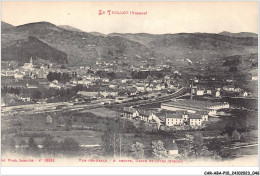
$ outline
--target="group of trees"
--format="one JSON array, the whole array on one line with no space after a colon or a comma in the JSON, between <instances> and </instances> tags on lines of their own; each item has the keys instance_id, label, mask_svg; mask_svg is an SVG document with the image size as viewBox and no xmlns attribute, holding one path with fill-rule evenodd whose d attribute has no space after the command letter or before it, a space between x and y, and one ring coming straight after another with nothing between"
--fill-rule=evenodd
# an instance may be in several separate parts
<instances>
[{"instance_id":1,"label":"group of trees","mask_svg":"<svg viewBox=\"0 0 260 176\"><path fill-rule=\"evenodd\" d=\"M201 133L197 132L192 135L187 134L186 137L187 141L186 139L184 143L181 147L180 149L180 153L183 157L190 158L205 157L216 158L214 159L220 158L217 154L215 150L215 149L212 148L210 149L207 147L212 145L206 145L206 144Z\"/></svg>"},{"instance_id":2,"label":"group of trees","mask_svg":"<svg viewBox=\"0 0 260 176\"><path fill-rule=\"evenodd\" d=\"M108 78L110 80L116 79L116 73L114 72L108 72L99 70L99 72L98 70L95 74L101 78Z\"/></svg>"},{"instance_id":3,"label":"group of trees","mask_svg":"<svg viewBox=\"0 0 260 176\"><path fill-rule=\"evenodd\" d=\"M46 135L46 136L43 141L42 144L43 149L40 149L38 146L37 142L33 136L29 137L28 142L27 142L24 140L23 140L18 144L17 145L13 138L7 139L2 140L2 146L3 151L15 152L15 146L18 145L25 150L28 154L32 154L33 155L38 154L42 152L55 155L62 152L64 154L70 153L74 153L79 151L79 144L75 139L71 138L66 138L59 142L56 140L50 135Z\"/></svg>"},{"instance_id":4,"label":"group of trees","mask_svg":"<svg viewBox=\"0 0 260 176\"><path fill-rule=\"evenodd\" d=\"M20 95L22 91L22 88L16 87L11 87L5 86L1 88L1 94L4 95L8 93L18 95Z\"/></svg>"},{"instance_id":5,"label":"group of trees","mask_svg":"<svg viewBox=\"0 0 260 176\"><path fill-rule=\"evenodd\" d=\"M65 73L64 71L64 73L54 72L49 72L47 76L48 81L53 82L51 81L56 80L60 82L69 82L70 80L71 79L77 75L74 74L70 75L69 73Z\"/></svg>"},{"instance_id":6,"label":"group of trees","mask_svg":"<svg viewBox=\"0 0 260 176\"><path fill-rule=\"evenodd\" d=\"M135 71L134 73L133 71L131 75L133 79L147 79L150 75L150 77L163 78L165 75L166 74L162 71Z\"/></svg>"},{"instance_id":7,"label":"group of trees","mask_svg":"<svg viewBox=\"0 0 260 176\"><path fill-rule=\"evenodd\" d=\"M118 154L120 158L122 154L123 146L124 146L126 141L125 140L125 136L117 129L119 128L113 128L109 127L102 137L102 147L105 154L109 156L113 156L115 158Z\"/></svg>"},{"instance_id":8,"label":"group of trees","mask_svg":"<svg viewBox=\"0 0 260 176\"><path fill-rule=\"evenodd\" d=\"M77 86L70 88L63 89L65 88L57 89L50 89L46 90L46 89L37 90L30 92L30 95L32 99L38 100L44 98L42 99L49 98L47 99L54 97L58 98L62 101L70 100L70 98L77 94L78 91L83 90L83 86L81 85L77 85Z\"/></svg>"},{"instance_id":9,"label":"group of trees","mask_svg":"<svg viewBox=\"0 0 260 176\"><path fill-rule=\"evenodd\" d=\"M54 155L54 156L58 154L58 153L62 151L62 152L67 153L75 152L79 151L79 144L75 139L71 138L66 138L64 139L60 142L56 141L52 136L48 136L44 139L43 144L43 148L46 153L49 153Z\"/></svg>"},{"instance_id":10,"label":"group of trees","mask_svg":"<svg viewBox=\"0 0 260 176\"><path fill-rule=\"evenodd\" d=\"M144 129L143 128L142 124L146 125L142 123L140 127L141 128L137 127L133 124L134 123L124 119L118 118L118 119L113 122L115 123L109 123L106 130L104 130L104 133L102 137L102 148L105 154L106 155L112 157L121 157L122 155L126 156L129 155L134 158L138 159L142 159L145 158L145 145L139 142L135 142L137 143L131 145L128 142L126 133L131 134L141 133L143 136L143 131L140 129ZM162 141L158 140L159 141L153 141L148 149L150 151L152 151L152 154L155 159L161 159L169 157Z\"/></svg>"},{"instance_id":11,"label":"group of trees","mask_svg":"<svg viewBox=\"0 0 260 176\"><path fill-rule=\"evenodd\" d=\"M121 158L124 155L128 155L130 151L130 156L136 159L144 159L145 157L145 146L143 143L137 142L136 143L131 145L127 144L126 136L120 132L113 128L111 128L106 131L105 131L103 136L102 137L102 146L103 150L107 156L113 157L117 157ZM163 142L160 140L156 140L158 141L152 141L151 148L147 149L152 151L153 158L158 159L163 159L168 158L168 153L164 146Z\"/></svg>"},{"instance_id":12,"label":"group of trees","mask_svg":"<svg viewBox=\"0 0 260 176\"><path fill-rule=\"evenodd\" d=\"M160 140L156 140L158 141L152 141L152 152L155 159L164 159L168 157L168 155L167 151L164 146L163 142Z\"/></svg>"},{"instance_id":13,"label":"group of trees","mask_svg":"<svg viewBox=\"0 0 260 176\"><path fill-rule=\"evenodd\" d=\"M5 104L5 105L12 106L10 105L15 105L20 99L18 95L8 93L8 94L2 96L1 98L1 102Z\"/></svg>"},{"instance_id":14,"label":"group of trees","mask_svg":"<svg viewBox=\"0 0 260 176\"><path fill-rule=\"evenodd\" d=\"M126 73L122 73L118 74L116 72L98 71L94 74L102 78L107 78L111 80L116 79L121 79L129 77L129 78L136 79L141 79L158 78L162 78L166 75L165 73L166 71L164 70L162 71L135 71L130 74Z\"/></svg>"},{"instance_id":15,"label":"group of trees","mask_svg":"<svg viewBox=\"0 0 260 176\"><path fill-rule=\"evenodd\" d=\"M30 99L37 100L54 97L58 97L62 100L60 101L69 100L70 100L71 97L77 94L78 91L83 90L83 86L81 85L77 85L77 86L70 88L63 89L65 88L57 89L43 89L31 90L27 90L20 88L16 88L4 86L1 90L1 93L4 98L4 102L11 105L15 103L15 101L19 99L18 95L20 95L26 92L26 94L32 98ZM8 102L12 99L13 103L12 102Z\"/></svg>"},{"instance_id":16,"label":"group of trees","mask_svg":"<svg viewBox=\"0 0 260 176\"><path fill-rule=\"evenodd\" d=\"M142 159L146 156L144 156L145 152L143 151L145 151L145 147L144 144L137 142L134 144L132 144L131 149L132 153L132 157L136 159Z\"/></svg>"}]
</instances>

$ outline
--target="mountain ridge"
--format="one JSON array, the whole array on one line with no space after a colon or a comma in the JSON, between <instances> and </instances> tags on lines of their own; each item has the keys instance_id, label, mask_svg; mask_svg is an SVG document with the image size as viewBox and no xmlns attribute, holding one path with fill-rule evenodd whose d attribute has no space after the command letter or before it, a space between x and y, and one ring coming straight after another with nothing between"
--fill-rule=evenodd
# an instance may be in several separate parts
<instances>
[{"instance_id":1,"label":"mountain ridge","mask_svg":"<svg viewBox=\"0 0 260 176\"><path fill-rule=\"evenodd\" d=\"M119 33L113 33L106 35L101 33L95 32L73 31L65 29L48 22L37 22L18 26L9 31L2 31L2 48L14 45L15 41L24 40L28 39L28 36L33 36L57 50L63 52L68 55L68 64L72 66L79 65L91 65L95 64L96 60L111 61L116 61L120 60L131 65L142 65L151 58L155 58L156 62L164 62L165 60L169 60L174 63L179 64L184 59L188 58L193 61L196 62L203 60L208 63L212 60L235 55L240 55L253 53L257 53L258 49L257 47L258 43L257 38L251 37L247 37L241 38L217 34L207 33L189 33L167 34L157 34L139 33L135 34L127 33L123 34Z\"/></svg>"}]
</instances>

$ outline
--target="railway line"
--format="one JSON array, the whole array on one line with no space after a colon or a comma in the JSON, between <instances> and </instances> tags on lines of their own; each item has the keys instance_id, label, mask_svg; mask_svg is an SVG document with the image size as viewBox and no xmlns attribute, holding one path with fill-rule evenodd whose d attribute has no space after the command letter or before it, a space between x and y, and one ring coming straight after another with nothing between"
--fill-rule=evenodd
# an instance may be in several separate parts
<instances>
[{"instance_id":1,"label":"railway line","mask_svg":"<svg viewBox=\"0 0 260 176\"><path fill-rule=\"evenodd\" d=\"M57 102L59 103L54 103L34 104L22 105L5 107L1 107L1 115L3 116L29 114L49 113L52 112L61 112L59 111L65 112L82 111L87 109L91 109L103 107L108 106L101 103L102 102L82 103L76 104L76 102ZM176 92L170 95L162 96L146 100L141 100L133 102L128 102L117 104L109 105L111 106L122 107L126 106L141 105L147 105L155 103L159 103L161 102L168 101L171 99L184 95L188 90L188 88L181 88Z\"/></svg>"}]
</instances>

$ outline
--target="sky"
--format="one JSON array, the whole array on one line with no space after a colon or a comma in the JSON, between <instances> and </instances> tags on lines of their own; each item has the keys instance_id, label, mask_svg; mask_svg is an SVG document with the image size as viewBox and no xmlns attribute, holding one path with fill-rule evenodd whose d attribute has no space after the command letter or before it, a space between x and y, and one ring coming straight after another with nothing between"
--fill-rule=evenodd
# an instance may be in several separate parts
<instances>
[{"instance_id":1,"label":"sky","mask_svg":"<svg viewBox=\"0 0 260 176\"><path fill-rule=\"evenodd\" d=\"M48 2L44 1L32 2L16 2L12 1L6 2L2 1L1 20L15 26L33 22L46 21L58 25L69 25L87 32L100 32L106 34L115 32L120 33L141 33L164 34L164 33L197 32L218 33L224 31L235 32L251 32L258 33L258 2L243 2L239 1L221 2L150 2L86 2L78 1ZM124 12L128 14L108 14L108 10ZM129 13L131 12L142 12L147 14L141 15L134 15ZM105 14L99 15L99 10L105 11Z\"/></svg>"}]
</instances>

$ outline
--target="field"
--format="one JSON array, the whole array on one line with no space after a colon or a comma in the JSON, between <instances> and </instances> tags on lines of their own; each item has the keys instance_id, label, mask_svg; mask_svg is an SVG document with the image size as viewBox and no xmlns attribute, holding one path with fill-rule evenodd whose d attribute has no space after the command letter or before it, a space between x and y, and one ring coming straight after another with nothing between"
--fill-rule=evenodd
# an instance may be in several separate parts
<instances>
[{"instance_id":1,"label":"field","mask_svg":"<svg viewBox=\"0 0 260 176\"><path fill-rule=\"evenodd\" d=\"M116 111L110 110L106 108L95 108L97 109L93 109L82 111L80 112L88 112L92 113L97 116L104 117L114 118L118 116L118 113Z\"/></svg>"},{"instance_id":2,"label":"field","mask_svg":"<svg viewBox=\"0 0 260 176\"><path fill-rule=\"evenodd\" d=\"M28 142L29 136L39 136L34 138L39 146L45 138L45 136L50 135L56 140L59 141L63 141L61 140L65 138L63 137L73 138L77 141L78 141L80 145L85 145L89 146L94 145L101 145L101 140L100 136L103 134L100 132L89 130L75 130L71 131L46 131L42 132L28 131L24 131L17 133L14 137L15 140L18 145L22 140Z\"/></svg>"},{"instance_id":3,"label":"field","mask_svg":"<svg viewBox=\"0 0 260 176\"><path fill-rule=\"evenodd\" d=\"M76 112L63 112L43 114L7 116L3 116L1 120L2 124L2 137L12 139L14 139L16 145L20 145L22 141L28 142L29 137L34 137L35 141L38 145L42 144L44 139L48 136L52 136L54 140L60 142L66 138L72 138L76 140L82 148L81 147L80 154L83 155L93 155L103 157L102 153L100 151L102 144L102 137L109 127L114 127L119 123L116 111L105 108L94 109ZM246 111L241 111L237 112L232 112L232 116L223 116L219 118L210 118L211 124L205 129L199 131L205 138L203 143L207 143L215 137L228 132L229 128L226 126L233 126L232 130L237 129L240 134L245 133L246 135L246 141L243 142L251 143L257 141L258 134L256 129L257 128L257 118L255 117L255 113L246 113ZM145 146L145 153L148 157L152 156L151 151L151 145L152 141L159 140L163 141L164 145L167 148L175 139L179 147L183 145L185 134L193 134L199 130L182 131L174 130L170 132L162 132L154 130L145 133L141 130L139 121L133 121L134 125L129 121L125 121L128 130L123 132L124 140L123 151L124 155L129 156L131 151L131 146L137 142L143 143ZM230 155L238 157L245 155L256 154L255 147L249 147L244 149L230 149ZM46 123L46 118L49 114L53 120L51 124ZM67 126L69 121L71 121L71 126L69 130ZM250 132L246 132L247 129Z\"/></svg>"}]
</instances>

